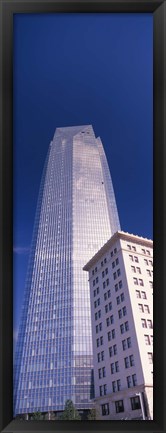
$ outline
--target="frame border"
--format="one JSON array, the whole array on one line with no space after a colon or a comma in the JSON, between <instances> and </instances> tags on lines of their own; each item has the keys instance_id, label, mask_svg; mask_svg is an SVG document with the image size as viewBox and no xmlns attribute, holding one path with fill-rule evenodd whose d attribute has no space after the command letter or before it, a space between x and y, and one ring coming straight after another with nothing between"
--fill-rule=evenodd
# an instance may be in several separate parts
<instances>
[{"instance_id":1,"label":"frame border","mask_svg":"<svg viewBox=\"0 0 166 433\"><path fill-rule=\"evenodd\" d=\"M0 251L0 336L1 340L0 361L0 381L1 385L0 396L0 411L1 415L0 430L7 433L12 432L18 432L75 431L80 430L88 433L92 430L99 432L114 431L130 431L134 432L143 431L163 432L166 426L164 410L164 358L165 353L164 340L165 321L164 308L165 302L164 283L166 279L166 273L164 266L166 255L166 232L165 228L166 204L166 176L164 171L166 158L166 151L164 147L166 132L166 123L164 126L164 116L166 112L166 73L166 29L166 5L165 0L107 0L103 2L99 0L82 0L78 1L34 0L0 0L0 14L1 42L0 51L2 62L0 81L0 93L2 97L0 101L1 114L0 121L1 141L0 156L1 172L0 187L0 210L1 214L0 225L0 237L2 247ZM24 422L13 420L13 410L12 406L13 392L12 385L13 353L13 316L12 271L12 181L13 170L12 163L12 137L13 133L12 118L12 96L13 92L12 77L12 69L13 51L12 47L13 27L13 13L55 13L57 12L74 13L78 12L105 13L113 12L120 13L152 13L154 27L153 38L154 66L153 64L154 83L153 87L154 93L154 102L153 106L154 118L153 132L154 136L154 235L155 253L154 258L155 270L154 279L156 291L154 305L155 309L154 320L156 324L155 337L155 351L154 355L155 371L154 383L155 395L154 421L128 421L124 422L110 421L85 421L81 423L64 421L57 422L41 421Z\"/></svg>"}]
</instances>

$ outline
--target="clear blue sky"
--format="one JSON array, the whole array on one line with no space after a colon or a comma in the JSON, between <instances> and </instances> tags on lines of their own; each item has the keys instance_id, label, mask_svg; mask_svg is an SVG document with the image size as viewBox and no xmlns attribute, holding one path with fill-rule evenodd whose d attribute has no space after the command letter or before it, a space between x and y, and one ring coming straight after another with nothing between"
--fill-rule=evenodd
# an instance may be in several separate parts
<instances>
[{"instance_id":1,"label":"clear blue sky","mask_svg":"<svg viewBox=\"0 0 166 433\"><path fill-rule=\"evenodd\" d=\"M153 87L152 77L153 69L153 20L151 14L83 14L16 14L14 20L14 183L14 330L17 331L24 288L28 257L31 240L37 198L41 175L49 144L57 127L92 124L96 135L101 137L107 157L112 177L122 230L152 239L152 183L153 97L152 93Z\"/></svg>"}]
</instances>

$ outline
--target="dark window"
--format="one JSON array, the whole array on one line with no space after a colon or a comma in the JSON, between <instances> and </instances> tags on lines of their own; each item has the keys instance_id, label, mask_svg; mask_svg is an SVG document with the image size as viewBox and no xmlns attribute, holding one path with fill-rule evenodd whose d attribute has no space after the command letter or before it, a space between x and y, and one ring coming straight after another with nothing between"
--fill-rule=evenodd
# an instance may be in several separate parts
<instances>
[{"instance_id":1,"label":"dark window","mask_svg":"<svg viewBox=\"0 0 166 433\"><path fill-rule=\"evenodd\" d=\"M109 415L109 404L107 403L101 405L102 410L102 414L103 416L108 415Z\"/></svg>"},{"instance_id":2,"label":"dark window","mask_svg":"<svg viewBox=\"0 0 166 433\"><path fill-rule=\"evenodd\" d=\"M130 398L131 404L131 406L132 410L136 410L141 408L140 400L139 396L135 396L137 397L132 397Z\"/></svg>"},{"instance_id":3,"label":"dark window","mask_svg":"<svg viewBox=\"0 0 166 433\"><path fill-rule=\"evenodd\" d=\"M123 400L118 400L120 401L116 401L115 404L116 413L123 412L124 412L124 407Z\"/></svg>"}]
</instances>

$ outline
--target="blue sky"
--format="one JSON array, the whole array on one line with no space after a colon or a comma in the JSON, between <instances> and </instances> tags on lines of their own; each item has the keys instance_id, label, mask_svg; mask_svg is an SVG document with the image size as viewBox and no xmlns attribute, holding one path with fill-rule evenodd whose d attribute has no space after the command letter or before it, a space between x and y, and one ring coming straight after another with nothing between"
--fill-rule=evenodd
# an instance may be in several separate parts
<instances>
[{"instance_id":1,"label":"blue sky","mask_svg":"<svg viewBox=\"0 0 166 433\"><path fill-rule=\"evenodd\" d=\"M28 257L32 234L36 204L41 175L49 144L54 134L56 127L92 124L96 135L101 137L107 157L113 182L122 230L152 239L152 163L153 121L153 52L153 20L151 14L15 14L14 21L14 137L13 143L14 157L14 322L14 331L17 332L24 289Z\"/></svg>"}]
</instances>

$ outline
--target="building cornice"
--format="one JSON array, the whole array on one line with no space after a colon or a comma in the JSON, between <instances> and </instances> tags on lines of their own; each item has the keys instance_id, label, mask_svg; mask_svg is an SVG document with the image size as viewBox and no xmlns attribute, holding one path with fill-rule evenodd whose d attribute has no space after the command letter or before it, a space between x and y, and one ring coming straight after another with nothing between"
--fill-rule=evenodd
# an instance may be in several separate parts
<instances>
[{"instance_id":1,"label":"building cornice","mask_svg":"<svg viewBox=\"0 0 166 433\"><path fill-rule=\"evenodd\" d=\"M101 248L101 249L97 251L97 252L87 263L83 268L83 270L88 271L89 271L94 264L113 246L118 239L120 240L124 240L144 246L151 248L153 248L153 241L150 239L144 238L137 235L131 234L127 232L121 231L117 231Z\"/></svg>"}]
</instances>

